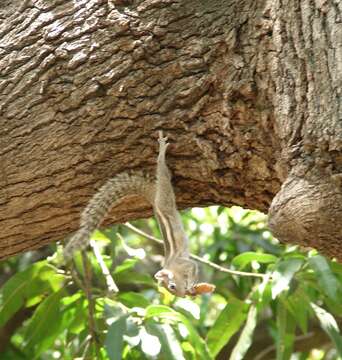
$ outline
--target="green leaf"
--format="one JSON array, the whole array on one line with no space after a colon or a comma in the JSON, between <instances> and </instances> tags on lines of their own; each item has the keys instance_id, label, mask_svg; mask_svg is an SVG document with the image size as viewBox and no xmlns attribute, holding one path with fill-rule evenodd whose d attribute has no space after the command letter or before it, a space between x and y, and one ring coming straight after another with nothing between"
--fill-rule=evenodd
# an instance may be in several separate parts
<instances>
[{"instance_id":1,"label":"green leaf","mask_svg":"<svg viewBox=\"0 0 342 360\"><path fill-rule=\"evenodd\" d=\"M232 263L236 268L242 269L253 261L256 261L260 263L273 263L277 261L279 259L275 256L270 254L253 252L245 252L241 254L240 254L233 258Z\"/></svg>"},{"instance_id":2,"label":"green leaf","mask_svg":"<svg viewBox=\"0 0 342 360\"><path fill-rule=\"evenodd\" d=\"M333 260L330 264L330 266L333 272L340 276L342 276L342 264L340 263L338 263L334 261Z\"/></svg>"},{"instance_id":3,"label":"green leaf","mask_svg":"<svg viewBox=\"0 0 342 360\"><path fill-rule=\"evenodd\" d=\"M308 328L308 318L309 312L308 314L309 305L304 296L300 293L296 292L296 293L290 296L285 299L283 299L284 304L289 311L304 334L307 332Z\"/></svg>"},{"instance_id":4,"label":"green leaf","mask_svg":"<svg viewBox=\"0 0 342 360\"><path fill-rule=\"evenodd\" d=\"M149 320L146 325L149 332L153 335L157 336L160 342L161 346L161 351L163 355L163 359L169 360L185 360L182 349L173 329L169 324L159 324L153 321L154 320Z\"/></svg>"},{"instance_id":5,"label":"green leaf","mask_svg":"<svg viewBox=\"0 0 342 360\"><path fill-rule=\"evenodd\" d=\"M134 258L127 258L129 259L125 259L122 264L118 265L115 269L114 274L116 275L120 273L125 272L132 269L135 265L137 263L138 259Z\"/></svg>"},{"instance_id":6,"label":"green leaf","mask_svg":"<svg viewBox=\"0 0 342 360\"><path fill-rule=\"evenodd\" d=\"M243 359L251 344L253 335L257 322L257 311L256 306L252 305L249 310L246 323L237 343L234 348L229 359L232 360L239 360Z\"/></svg>"},{"instance_id":7,"label":"green leaf","mask_svg":"<svg viewBox=\"0 0 342 360\"><path fill-rule=\"evenodd\" d=\"M174 304L174 308L182 313L186 316L190 316L197 320L201 319L200 318L200 308L198 304L191 300L186 298L177 298L176 302Z\"/></svg>"},{"instance_id":8,"label":"green leaf","mask_svg":"<svg viewBox=\"0 0 342 360\"><path fill-rule=\"evenodd\" d=\"M105 341L105 348L110 360L122 360L123 341L123 337L125 333L126 329L126 323L128 315L129 314L122 316L117 320L110 325Z\"/></svg>"},{"instance_id":9,"label":"green leaf","mask_svg":"<svg viewBox=\"0 0 342 360\"><path fill-rule=\"evenodd\" d=\"M187 317L180 313L166 306L162 305L150 305L146 310L145 318L148 319L154 318L154 317L167 320L168 321L172 321L176 323L182 323L188 329L190 341L196 350L196 352L201 359L212 359L204 341L200 336Z\"/></svg>"},{"instance_id":10,"label":"green leaf","mask_svg":"<svg viewBox=\"0 0 342 360\"><path fill-rule=\"evenodd\" d=\"M139 335L139 330L140 324L138 325L136 321L136 318L132 317L128 317L126 323L126 331L125 335L126 335L129 337L135 337Z\"/></svg>"},{"instance_id":11,"label":"green leaf","mask_svg":"<svg viewBox=\"0 0 342 360\"><path fill-rule=\"evenodd\" d=\"M302 267L303 260L298 258L291 258L286 260L285 260L278 263L272 276L273 280L272 285L272 298L274 299L281 293L289 288L289 285L296 272Z\"/></svg>"},{"instance_id":12,"label":"green leaf","mask_svg":"<svg viewBox=\"0 0 342 360\"><path fill-rule=\"evenodd\" d=\"M111 321L115 321L127 314L127 312L125 308L121 303L113 301L110 299L105 299L104 308L104 314L106 318L106 319L110 319Z\"/></svg>"},{"instance_id":13,"label":"green leaf","mask_svg":"<svg viewBox=\"0 0 342 360\"><path fill-rule=\"evenodd\" d=\"M145 285L156 288L157 286L156 282L152 279L152 277L146 274L136 272L129 270L127 270L114 275L114 280L119 284L138 284Z\"/></svg>"},{"instance_id":14,"label":"green leaf","mask_svg":"<svg viewBox=\"0 0 342 360\"><path fill-rule=\"evenodd\" d=\"M245 303L237 299L233 299L229 301L229 302L220 314L212 327L209 331L207 335L207 342L210 352L215 357L220 351L228 342L233 335L238 331L242 324L245 320L247 316L248 305Z\"/></svg>"},{"instance_id":15,"label":"green leaf","mask_svg":"<svg viewBox=\"0 0 342 360\"><path fill-rule=\"evenodd\" d=\"M56 291L57 288L61 286L61 277L52 266L48 265L46 261L42 261L34 264L24 271L17 273L8 280L0 290L0 326L3 326L17 311L31 300L31 305L33 305L41 301L41 300L47 291Z\"/></svg>"},{"instance_id":16,"label":"green leaf","mask_svg":"<svg viewBox=\"0 0 342 360\"><path fill-rule=\"evenodd\" d=\"M36 309L25 332L25 339L23 343L23 352L34 354L34 358L38 358L43 352L51 346L59 334L61 325L63 320L62 314L63 314L61 307L61 299L65 294L65 290L63 287L61 290L48 296Z\"/></svg>"},{"instance_id":17,"label":"green leaf","mask_svg":"<svg viewBox=\"0 0 342 360\"><path fill-rule=\"evenodd\" d=\"M117 296L117 300L124 304L126 306L130 308L135 307L140 307L145 308L150 305L151 302L148 300L142 295L138 293L130 292L124 292L126 293L122 293Z\"/></svg>"},{"instance_id":18,"label":"green leaf","mask_svg":"<svg viewBox=\"0 0 342 360\"><path fill-rule=\"evenodd\" d=\"M88 312L87 303L80 293L77 293L69 297L62 298L62 303L66 306L63 315L67 316L71 316L70 322L68 325L68 331L72 334L78 334L88 326Z\"/></svg>"},{"instance_id":19,"label":"green leaf","mask_svg":"<svg viewBox=\"0 0 342 360\"><path fill-rule=\"evenodd\" d=\"M178 319L178 314L176 311L169 307L164 305L150 305L150 306L146 308L146 313L145 317L148 318L150 318L156 316L161 316L166 314L169 315L175 319Z\"/></svg>"},{"instance_id":20,"label":"green leaf","mask_svg":"<svg viewBox=\"0 0 342 360\"><path fill-rule=\"evenodd\" d=\"M309 258L309 263L312 269L314 270L318 280L318 282L321 287L326 295L333 301L337 303L340 303L341 286L341 285L332 271L327 260L321 255L317 255Z\"/></svg>"},{"instance_id":21,"label":"green leaf","mask_svg":"<svg viewBox=\"0 0 342 360\"><path fill-rule=\"evenodd\" d=\"M293 318L281 301L279 300L277 303L277 331L278 329L276 344L276 348L277 360L289 360L293 352L292 350L295 337L295 322Z\"/></svg>"},{"instance_id":22,"label":"green leaf","mask_svg":"<svg viewBox=\"0 0 342 360\"><path fill-rule=\"evenodd\" d=\"M310 303L310 304L316 315L321 325L322 329L326 332L333 342L334 343L339 356L342 357L342 338L336 321L332 315L322 308L317 305L313 303Z\"/></svg>"},{"instance_id":23,"label":"green leaf","mask_svg":"<svg viewBox=\"0 0 342 360\"><path fill-rule=\"evenodd\" d=\"M219 206L217 210L217 214L218 216L223 212L227 209L226 208L222 206Z\"/></svg>"}]
</instances>

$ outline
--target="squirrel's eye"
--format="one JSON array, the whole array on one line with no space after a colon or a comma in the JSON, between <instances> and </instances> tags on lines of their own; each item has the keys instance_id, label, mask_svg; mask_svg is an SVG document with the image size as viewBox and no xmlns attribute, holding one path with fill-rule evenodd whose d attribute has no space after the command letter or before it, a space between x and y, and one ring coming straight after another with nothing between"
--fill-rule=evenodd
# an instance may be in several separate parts
<instances>
[{"instance_id":1,"label":"squirrel's eye","mask_svg":"<svg viewBox=\"0 0 342 360\"><path fill-rule=\"evenodd\" d=\"M168 286L168 289L172 291L175 291L176 289L176 285L174 283L170 283Z\"/></svg>"}]
</instances>

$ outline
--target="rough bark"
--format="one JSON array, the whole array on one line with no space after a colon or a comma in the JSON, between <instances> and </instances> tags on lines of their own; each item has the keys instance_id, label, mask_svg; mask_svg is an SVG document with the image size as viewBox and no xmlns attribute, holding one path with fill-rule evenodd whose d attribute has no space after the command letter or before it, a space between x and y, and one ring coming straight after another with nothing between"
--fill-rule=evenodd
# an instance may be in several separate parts
<instances>
[{"instance_id":1,"label":"rough bark","mask_svg":"<svg viewBox=\"0 0 342 360\"><path fill-rule=\"evenodd\" d=\"M99 186L108 178L128 169L143 169L153 174L155 166L157 130L164 129L172 143L168 155L180 208L213 204L237 205L270 213L270 227L280 240L317 247L328 255L340 257L342 246L342 157L341 72L342 56L341 3L321 0L283 1L226 0L208 1L159 0L131 1L81 0L74 2L63 0L45 1L41 0L15 1L3 1L0 11L0 227L0 257L5 257L61 239L78 227L79 213ZM112 213L108 224L151 215L151 209L140 198L125 199Z\"/></svg>"}]
</instances>

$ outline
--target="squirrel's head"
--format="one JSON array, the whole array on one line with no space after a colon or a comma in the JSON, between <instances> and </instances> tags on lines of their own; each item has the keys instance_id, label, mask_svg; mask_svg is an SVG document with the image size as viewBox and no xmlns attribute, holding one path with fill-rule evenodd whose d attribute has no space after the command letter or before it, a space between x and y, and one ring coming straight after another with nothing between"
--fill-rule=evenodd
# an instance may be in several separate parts
<instances>
[{"instance_id":1,"label":"squirrel's head","mask_svg":"<svg viewBox=\"0 0 342 360\"><path fill-rule=\"evenodd\" d=\"M180 297L184 297L187 293L187 282L185 278L185 275L181 273L178 271L173 271L169 269L162 269L155 274L155 277L161 285L165 287L168 291L175 295Z\"/></svg>"},{"instance_id":2,"label":"squirrel's head","mask_svg":"<svg viewBox=\"0 0 342 360\"><path fill-rule=\"evenodd\" d=\"M201 295L207 293L212 293L215 289L215 285L207 283L197 283L197 278L196 274L190 274L186 272L182 271L182 267L178 267L176 270L171 268L165 268L159 271L155 275L155 277L161 285L165 287L169 291L173 294L180 297L184 297L187 295L194 296Z\"/></svg>"}]
</instances>

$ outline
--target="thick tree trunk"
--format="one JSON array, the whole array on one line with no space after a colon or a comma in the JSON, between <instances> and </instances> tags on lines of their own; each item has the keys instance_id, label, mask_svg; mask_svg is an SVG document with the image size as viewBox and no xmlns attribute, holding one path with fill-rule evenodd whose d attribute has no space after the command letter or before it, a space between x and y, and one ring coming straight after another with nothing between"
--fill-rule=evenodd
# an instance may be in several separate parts
<instances>
[{"instance_id":1,"label":"thick tree trunk","mask_svg":"<svg viewBox=\"0 0 342 360\"><path fill-rule=\"evenodd\" d=\"M0 257L5 257L61 239L77 229L79 214L96 190L106 179L129 169L143 169L154 174L157 145L157 131L162 128L172 143L168 156L180 208L213 204L237 205L270 213L270 227L280 240L316 247L332 256L342 257L342 119L341 100L342 54L341 3L321 0L286 1L222 0L212 1L158 0L132 1L80 0L28 1L2 1L0 12L0 216ZM151 208L139 198L125 200L112 212L109 223L151 215Z\"/></svg>"}]
</instances>

